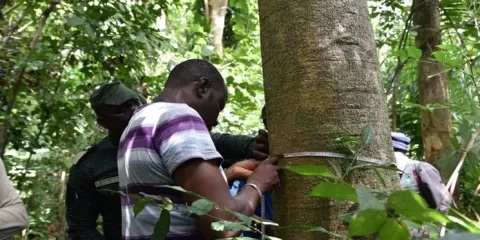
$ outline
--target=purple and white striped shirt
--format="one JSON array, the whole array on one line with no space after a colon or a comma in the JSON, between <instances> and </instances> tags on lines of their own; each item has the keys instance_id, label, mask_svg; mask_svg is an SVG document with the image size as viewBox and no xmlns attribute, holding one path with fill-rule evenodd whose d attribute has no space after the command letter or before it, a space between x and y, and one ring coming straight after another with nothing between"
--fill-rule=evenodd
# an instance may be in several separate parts
<instances>
[{"instance_id":1,"label":"purple and white striped shirt","mask_svg":"<svg viewBox=\"0 0 480 240\"><path fill-rule=\"evenodd\" d=\"M217 160L222 157L216 150L209 133L202 119L196 111L184 104L158 102L148 105L138 110L131 119L121 138L118 153L118 165L120 188L126 195L121 197L122 211L122 233L123 239L133 240L150 239L157 221L160 215L160 208L154 204L147 205L135 218L132 210L137 200L127 195L143 193L168 197L176 204L185 204L180 193L160 186L165 185L176 185L171 174L183 163L192 159ZM190 239L204 239L195 226L195 218L189 215L186 207L182 206L173 209L170 213L170 228L167 239L171 240Z\"/></svg>"}]
</instances>

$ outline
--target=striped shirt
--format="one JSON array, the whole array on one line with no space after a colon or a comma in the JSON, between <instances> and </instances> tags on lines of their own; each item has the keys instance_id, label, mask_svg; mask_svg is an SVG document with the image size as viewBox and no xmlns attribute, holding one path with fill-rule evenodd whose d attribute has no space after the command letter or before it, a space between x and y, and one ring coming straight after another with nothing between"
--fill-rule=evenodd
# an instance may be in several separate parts
<instances>
[{"instance_id":1,"label":"striped shirt","mask_svg":"<svg viewBox=\"0 0 480 240\"><path fill-rule=\"evenodd\" d=\"M202 119L196 111L184 104L158 102L148 105L138 110L131 119L121 138L118 153L118 165L120 188L126 195L121 197L122 211L122 233L123 239L135 240L144 239L150 239L161 211L156 204L147 205L135 218L133 210L136 200L128 195L142 193L169 197L175 204L185 204L180 193L160 186L165 185L176 185L171 174L183 163L192 159L217 160L222 157L216 150L209 133ZM182 239L204 239L195 226L195 218L189 214L185 206L174 207L170 214L170 227L167 239L171 240Z\"/></svg>"}]
</instances>

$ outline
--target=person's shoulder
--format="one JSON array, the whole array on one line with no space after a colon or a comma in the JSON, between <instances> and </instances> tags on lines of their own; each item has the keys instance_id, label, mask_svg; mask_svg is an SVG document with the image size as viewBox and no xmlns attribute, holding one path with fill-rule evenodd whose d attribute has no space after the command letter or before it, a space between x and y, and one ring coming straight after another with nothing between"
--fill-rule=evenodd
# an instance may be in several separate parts
<instances>
[{"instance_id":1,"label":"person's shoulder","mask_svg":"<svg viewBox=\"0 0 480 240\"><path fill-rule=\"evenodd\" d=\"M197 111L190 107L187 104L177 103L157 102L148 105L139 110L134 116L135 120L133 120L134 125L137 124L144 124L148 125L150 121L161 122L168 120L179 117L189 117L201 119L201 118Z\"/></svg>"},{"instance_id":2,"label":"person's shoulder","mask_svg":"<svg viewBox=\"0 0 480 240\"><path fill-rule=\"evenodd\" d=\"M88 148L85 149L76 154L72 159L72 163L73 165L78 167L82 165L88 164L88 162L95 158L95 157L98 152L107 151L116 151L117 149L115 145L110 141L108 137L106 137L102 139L102 140Z\"/></svg>"}]
</instances>

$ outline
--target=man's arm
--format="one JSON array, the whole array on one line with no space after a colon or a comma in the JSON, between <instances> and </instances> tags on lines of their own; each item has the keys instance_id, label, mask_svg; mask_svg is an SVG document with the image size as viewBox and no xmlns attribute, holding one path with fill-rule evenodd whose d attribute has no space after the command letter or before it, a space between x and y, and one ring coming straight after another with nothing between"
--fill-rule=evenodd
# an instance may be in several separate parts
<instances>
[{"instance_id":1,"label":"man's arm","mask_svg":"<svg viewBox=\"0 0 480 240\"><path fill-rule=\"evenodd\" d=\"M16 233L19 233L28 226L28 222L27 213L25 208L20 198L7 176L5 167L1 158L0 161L0 239L5 239Z\"/></svg>"},{"instance_id":2,"label":"man's arm","mask_svg":"<svg viewBox=\"0 0 480 240\"><path fill-rule=\"evenodd\" d=\"M98 201L94 185L85 175L79 167L74 165L70 170L69 178L67 186L66 205L66 217L68 225L68 233L70 238L74 240L105 240L104 236L97 230L97 219L99 215L99 210Z\"/></svg>"},{"instance_id":3,"label":"man's arm","mask_svg":"<svg viewBox=\"0 0 480 240\"><path fill-rule=\"evenodd\" d=\"M241 213L248 216L252 215L262 193L271 189L278 184L278 176L275 165L278 160L274 158L265 161L257 167L255 171L247 181L259 187L258 192L254 187L250 186L244 187L236 197L231 196L226 180L219 169L218 162L221 158L214 145L205 124L196 111L187 107L186 109L177 110L177 114L190 117L170 123L169 128L178 130L174 132L170 132L164 131L154 135L154 139L162 159L162 165L166 167L176 184L187 190L195 192L204 197L216 203L221 209L213 209L208 216L197 216L196 221L198 228L207 239L225 238L238 236L239 232L218 232L211 229L211 223L219 219L230 220L235 220L234 216L221 210L225 208ZM184 199L189 204L193 203L197 198L186 193Z\"/></svg>"}]
</instances>

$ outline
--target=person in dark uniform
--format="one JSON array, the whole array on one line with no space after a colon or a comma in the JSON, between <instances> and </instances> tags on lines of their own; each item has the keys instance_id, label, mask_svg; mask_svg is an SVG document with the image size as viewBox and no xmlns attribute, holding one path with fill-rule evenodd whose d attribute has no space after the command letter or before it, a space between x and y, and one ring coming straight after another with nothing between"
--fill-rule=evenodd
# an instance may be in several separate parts
<instances>
[{"instance_id":1,"label":"person in dark uniform","mask_svg":"<svg viewBox=\"0 0 480 240\"><path fill-rule=\"evenodd\" d=\"M77 155L69 172L69 178L67 186L66 204L67 210L66 214L69 237L74 240L121 239L122 217L118 183L117 154L117 148L119 140L135 109L146 103L145 99L119 82L105 84L95 91L90 98L90 103L97 116L97 123L108 131L108 135L99 142L90 147L87 151ZM230 167L240 160L251 159L264 160L268 155L268 144L264 133L260 131L258 137L241 136L213 133L211 135L216 147L225 159L223 168ZM97 220L100 214L103 219L103 235L97 228ZM240 178L242 171L231 171L239 174Z\"/></svg>"}]
</instances>

